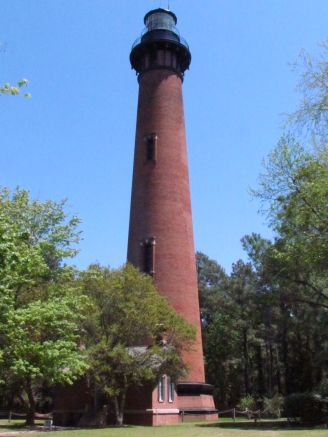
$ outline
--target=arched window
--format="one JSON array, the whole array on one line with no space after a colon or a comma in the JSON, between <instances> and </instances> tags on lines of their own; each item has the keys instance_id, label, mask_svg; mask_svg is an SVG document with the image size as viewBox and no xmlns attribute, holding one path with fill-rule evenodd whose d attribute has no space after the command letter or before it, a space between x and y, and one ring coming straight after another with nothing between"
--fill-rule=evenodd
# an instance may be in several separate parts
<instances>
[{"instance_id":1,"label":"arched window","mask_svg":"<svg viewBox=\"0 0 328 437\"><path fill-rule=\"evenodd\" d=\"M144 272L150 275L154 275L155 273L155 246L156 242L155 241L155 237L152 237L145 239L142 244L144 252Z\"/></svg>"},{"instance_id":2,"label":"arched window","mask_svg":"<svg viewBox=\"0 0 328 437\"><path fill-rule=\"evenodd\" d=\"M147 161L151 161L156 162L157 158L157 139L158 137L156 133L150 133L144 137L144 140L146 144L146 157Z\"/></svg>"},{"instance_id":3,"label":"arched window","mask_svg":"<svg viewBox=\"0 0 328 437\"><path fill-rule=\"evenodd\" d=\"M174 400L174 383L172 382L170 377L167 377L167 383L168 399L169 402L173 402Z\"/></svg>"},{"instance_id":4,"label":"arched window","mask_svg":"<svg viewBox=\"0 0 328 437\"><path fill-rule=\"evenodd\" d=\"M164 402L165 398L165 377L163 376L158 382L158 402Z\"/></svg>"}]
</instances>

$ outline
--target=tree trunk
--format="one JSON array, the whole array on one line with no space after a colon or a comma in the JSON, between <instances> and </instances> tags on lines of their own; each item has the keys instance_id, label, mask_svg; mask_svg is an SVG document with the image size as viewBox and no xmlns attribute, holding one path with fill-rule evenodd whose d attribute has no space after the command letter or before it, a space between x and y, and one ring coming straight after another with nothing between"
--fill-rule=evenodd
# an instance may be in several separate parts
<instances>
[{"instance_id":1,"label":"tree trunk","mask_svg":"<svg viewBox=\"0 0 328 437\"><path fill-rule=\"evenodd\" d=\"M293 392L292 387L290 375L289 352L289 347L290 349L288 338L288 326L290 326L290 315L284 304L283 299L280 303L280 309L281 313L282 323L280 330L281 334L280 335L282 370L285 389L284 390L284 394L287 395L291 394Z\"/></svg>"},{"instance_id":2,"label":"tree trunk","mask_svg":"<svg viewBox=\"0 0 328 437\"><path fill-rule=\"evenodd\" d=\"M123 385L120 396L116 395L115 397L114 395L114 402L116 421L116 426L122 426L123 424L123 418L125 402L126 398L127 388L127 379L125 375L123 375Z\"/></svg>"},{"instance_id":3,"label":"tree trunk","mask_svg":"<svg viewBox=\"0 0 328 437\"><path fill-rule=\"evenodd\" d=\"M123 424L123 411L121 411L118 396L114 396L114 404L115 410L116 426L117 426L121 427Z\"/></svg>"},{"instance_id":4,"label":"tree trunk","mask_svg":"<svg viewBox=\"0 0 328 437\"><path fill-rule=\"evenodd\" d=\"M26 425L30 426L34 426L35 420L35 399L33 393L31 379L29 378L28 377L26 385L25 390L27 394L28 398L27 410Z\"/></svg>"},{"instance_id":5,"label":"tree trunk","mask_svg":"<svg viewBox=\"0 0 328 437\"><path fill-rule=\"evenodd\" d=\"M265 393L265 385L263 371L262 353L262 349L261 346L257 346L256 351L257 349L257 358L258 378L258 393L260 397L263 397Z\"/></svg>"},{"instance_id":6,"label":"tree trunk","mask_svg":"<svg viewBox=\"0 0 328 437\"><path fill-rule=\"evenodd\" d=\"M308 382L308 386L307 390L311 391L314 389L313 384L314 379L313 364L313 358L315 355L314 351L311 350L311 339L309 333L306 338L307 338L306 345L306 352L307 358L306 375L307 373L306 379Z\"/></svg>"},{"instance_id":7,"label":"tree trunk","mask_svg":"<svg viewBox=\"0 0 328 437\"><path fill-rule=\"evenodd\" d=\"M277 383L278 393L281 394L282 392L281 376L280 367L280 362L278 350L276 352L276 375ZM279 412L279 416L280 418L280 414Z\"/></svg>"},{"instance_id":8,"label":"tree trunk","mask_svg":"<svg viewBox=\"0 0 328 437\"><path fill-rule=\"evenodd\" d=\"M249 364L248 345L247 331L245 328L243 331L243 345L244 365L244 379L245 393L248 394L250 393L249 380Z\"/></svg>"},{"instance_id":9,"label":"tree trunk","mask_svg":"<svg viewBox=\"0 0 328 437\"><path fill-rule=\"evenodd\" d=\"M274 373L273 368L274 370L273 355L273 349L271 341L270 343L269 349L270 359L269 371L270 375L270 384L269 388L271 394L272 393L274 392L274 376L273 378Z\"/></svg>"}]
</instances>

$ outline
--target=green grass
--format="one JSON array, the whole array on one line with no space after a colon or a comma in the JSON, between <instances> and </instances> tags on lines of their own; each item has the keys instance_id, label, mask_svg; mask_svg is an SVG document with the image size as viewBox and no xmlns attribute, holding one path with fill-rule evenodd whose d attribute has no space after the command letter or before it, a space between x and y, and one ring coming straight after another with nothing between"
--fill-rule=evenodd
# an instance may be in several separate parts
<instances>
[{"instance_id":1,"label":"green grass","mask_svg":"<svg viewBox=\"0 0 328 437\"><path fill-rule=\"evenodd\" d=\"M310 430L306 429L296 430L280 430L276 429L272 430L254 429L220 428L216 426L200 426L209 424L209 422L186 422L174 425L155 427L146 427L128 426L121 428L110 428L86 430L87 429L79 430L55 431L45 433L45 437L139 437L308 437L323 437L328 435L327 429L318 429ZM23 437L32 435L22 432L23 421L12 421L9 425L7 420L0 420L0 434L4 431L18 431L16 436ZM44 421L38 421L39 425ZM15 434L9 437L15 437Z\"/></svg>"},{"instance_id":2,"label":"green grass","mask_svg":"<svg viewBox=\"0 0 328 437\"><path fill-rule=\"evenodd\" d=\"M8 419L0 419L0 434L3 432L10 431L21 430L25 428L25 419L13 419L9 422L8 423ZM35 425L43 425L44 421L42 420L35 420Z\"/></svg>"}]
</instances>

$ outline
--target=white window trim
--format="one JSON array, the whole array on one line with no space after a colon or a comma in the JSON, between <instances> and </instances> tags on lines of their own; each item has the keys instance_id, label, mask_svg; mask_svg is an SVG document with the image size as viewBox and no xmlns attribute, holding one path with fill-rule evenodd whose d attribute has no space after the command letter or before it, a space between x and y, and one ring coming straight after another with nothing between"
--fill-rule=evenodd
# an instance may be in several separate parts
<instances>
[{"instance_id":1,"label":"white window trim","mask_svg":"<svg viewBox=\"0 0 328 437\"><path fill-rule=\"evenodd\" d=\"M167 377L167 384L168 396L168 400L171 404L172 403L174 402L174 394L175 396L174 389L174 383L172 382L170 377Z\"/></svg>"},{"instance_id":2,"label":"white window trim","mask_svg":"<svg viewBox=\"0 0 328 437\"><path fill-rule=\"evenodd\" d=\"M158 382L158 402L164 402L165 398L165 376L163 376Z\"/></svg>"}]
</instances>

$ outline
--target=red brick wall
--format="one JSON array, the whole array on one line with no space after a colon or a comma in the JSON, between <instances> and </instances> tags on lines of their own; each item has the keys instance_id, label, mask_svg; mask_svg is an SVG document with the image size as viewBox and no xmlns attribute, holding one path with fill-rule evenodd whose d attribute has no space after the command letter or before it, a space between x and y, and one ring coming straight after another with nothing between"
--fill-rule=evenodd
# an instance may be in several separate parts
<instances>
[{"instance_id":1,"label":"red brick wall","mask_svg":"<svg viewBox=\"0 0 328 437\"><path fill-rule=\"evenodd\" d=\"M55 394L53 416L55 426L76 426L83 415L84 415L87 405L93 405L93 400L86 379L80 379L72 385L58 385L57 384Z\"/></svg>"},{"instance_id":2,"label":"red brick wall","mask_svg":"<svg viewBox=\"0 0 328 437\"><path fill-rule=\"evenodd\" d=\"M128 260L143 271L144 265L143 248L140 244L142 239L149 237L156 237L154 279L159 292L168 298L169 303L184 317L197 327L197 345L192 353L183 355L183 359L192 366L187 381L204 382L204 372L200 325L198 293L193 236L187 156L181 79L172 71L158 69L145 72L139 79L139 95L132 190L128 252ZM157 162L147 161L145 136L153 132L157 132Z\"/></svg>"}]
</instances>

